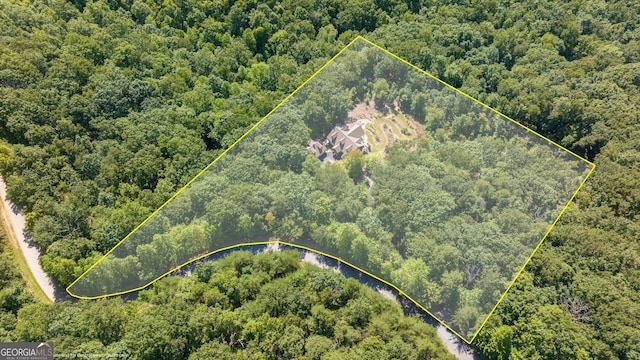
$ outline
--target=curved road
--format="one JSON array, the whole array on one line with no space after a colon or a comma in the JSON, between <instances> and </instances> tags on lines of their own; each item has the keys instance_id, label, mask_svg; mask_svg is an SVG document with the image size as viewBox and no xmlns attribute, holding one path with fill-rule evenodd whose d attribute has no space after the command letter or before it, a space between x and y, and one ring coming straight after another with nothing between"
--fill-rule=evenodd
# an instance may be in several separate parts
<instances>
[{"instance_id":1,"label":"curved road","mask_svg":"<svg viewBox=\"0 0 640 360\"><path fill-rule=\"evenodd\" d=\"M58 289L41 267L38 260L40 254L37 248L30 239L25 238L25 215L6 197L6 183L0 175L0 198L2 205L2 218L9 241L13 242L17 241L24 257L31 272L37 283L48 298L54 303L57 294L60 294L62 289Z\"/></svg>"},{"instance_id":2,"label":"curved road","mask_svg":"<svg viewBox=\"0 0 640 360\"><path fill-rule=\"evenodd\" d=\"M344 266L336 260L325 257L309 251L303 251L303 256L302 261L315 265L322 268L329 268L347 277L352 277L357 279L362 283L374 289L387 298L399 303L403 308L405 314L414 312L416 308L411 302L405 301L401 301L397 294L390 290L388 286L368 276L362 276L362 273L348 266ZM485 360L484 356L476 350L474 346L466 343L444 326L440 324L434 319L420 311L417 312L426 323L436 327L436 331L438 336L444 344L448 351L460 360ZM269 245L268 248L275 250L280 250L280 246L276 245Z\"/></svg>"},{"instance_id":3,"label":"curved road","mask_svg":"<svg viewBox=\"0 0 640 360\"><path fill-rule=\"evenodd\" d=\"M39 251L31 241L25 238L25 216L17 207L6 198L6 184L1 176L0 179L0 199L2 203L2 219L4 223L12 227L6 231L10 241L12 236L17 240L23 253L29 267L38 284L48 298L52 301L62 297L66 298L64 290L55 285L45 272L42 269L38 261ZM461 360L474 360L483 359L482 355L478 354L473 347L465 343L439 323L436 327L438 335L449 351ZM328 259L306 251L303 261L314 264L321 267L332 267L326 263L330 260ZM398 298L390 291L385 291L381 289L376 289L385 296L398 302ZM344 272L348 268L342 268L338 265L337 267L333 267L334 271L340 272L347 276ZM275 247L279 251L279 245Z\"/></svg>"}]
</instances>

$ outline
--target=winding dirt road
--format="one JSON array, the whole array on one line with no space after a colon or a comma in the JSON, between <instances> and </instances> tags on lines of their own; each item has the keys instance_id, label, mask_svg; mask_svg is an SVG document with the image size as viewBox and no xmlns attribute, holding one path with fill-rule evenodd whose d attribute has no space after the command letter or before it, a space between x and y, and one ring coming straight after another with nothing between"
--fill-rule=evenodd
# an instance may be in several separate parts
<instances>
[{"instance_id":1,"label":"winding dirt road","mask_svg":"<svg viewBox=\"0 0 640 360\"><path fill-rule=\"evenodd\" d=\"M21 272L30 271L37 284L48 298L53 302L55 301L57 290L52 281L43 270L39 263L38 259L40 254L38 249L30 240L25 237L25 216L16 206L7 199L6 192L6 184L1 176L0 178L0 200L2 204L1 215L2 221L9 240L13 245L18 244L28 266L28 269L20 269ZM25 275L23 275L28 284L30 283Z\"/></svg>"}]
</instances>

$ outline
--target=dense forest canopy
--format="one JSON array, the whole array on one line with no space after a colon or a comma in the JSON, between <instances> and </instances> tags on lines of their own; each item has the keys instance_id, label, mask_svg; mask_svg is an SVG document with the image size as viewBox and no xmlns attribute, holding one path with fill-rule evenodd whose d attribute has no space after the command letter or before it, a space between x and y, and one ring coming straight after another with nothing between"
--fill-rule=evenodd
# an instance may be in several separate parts
<instances>
[{"instance_id":1,"label":"dense forest canopy","mask_svg":"<svg viewBox=\"0 0 640 360\"><path fill-rule=\"evenodd\" d=\"M28 291L12 290L3 295L4 305L2 341L53 341L55 354L91 354L134 359L228 359L346 359L360 357L380 359L455 359L437 338L436 331L417 317L405 317L399 305L352 279L347 279L331 270L300 263L298 251L265 252L254 255L248 252L236 252L221 260L196 266L193 277L169 277L156 284L153 289L140 292L137 300L125 302L118 298L80 304L62 303L49 305L33 302ZM17 274L2 273L2 281L21 283ZM10 309L12 297L23 305L20 309ZM2 253L2 265L10 265Z\"/></svg>"},{"instance_id":2,"label":"dense forest canopy","mask_svg":"<svg viewBox=\"0 0 640 360\"><path fill-rule=\"evenodd\" d=\"M69 288L70 294L88 299L140 289L186 263L204 255L239 244L276 240L302 245L339 258L397 287L469 342L590 170L589 164L425 75L362 39L357 39L218 160ZM416 135L399 138L411 128ZM374 149L375 138L387 139ZM314 142L318 148L315 154L307 148ZM311 139L327 137L321 144Z\"/></svg>"},{"instance_id":3,"label":"dense forest canopy","mask_svg":"<svg viewBox=\"0 0 640 360\"><path fill-rule=\"evenodd\" d=\"M43 254L40 260L45 270L62 284L68 285L176 191L357 35L362 35L599 165L597 169L477 339L478 347L490 358L638 358L640 354L640 286L639 225L640 173L638 150L640 87L640 5L632 1L513 2L488 0L455 2L443 1L235 1L36 1L25 2L0 0L0 172L8 184L8 196L27 211L28 230ZM2 304L6 319L31 300L17 295L12 305ZM6 332L12 332L11 320L1 323ZM29 338L25 333L18 333L17 340Z\"/></svg>"}]
</instances>

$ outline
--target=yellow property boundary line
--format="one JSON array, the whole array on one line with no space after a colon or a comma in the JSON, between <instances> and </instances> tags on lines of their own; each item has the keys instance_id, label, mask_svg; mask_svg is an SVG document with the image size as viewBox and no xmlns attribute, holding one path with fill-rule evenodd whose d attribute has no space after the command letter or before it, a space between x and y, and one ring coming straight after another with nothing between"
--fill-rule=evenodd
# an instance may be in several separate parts
<instances>
[{"instance_id":1,"label":"yellow property boundary line","mask_svg":"<svg viewBox=\"0 0 640 360\"><path fill-rule=\"evenodd\" d=\"M408 299L465 342L471 344L474 340L535 254L560 218L570 205L574 198L595 169L595 164L514 120L495 109L487 105L392 53L361 36L357 36L292 92L215 159L188 182L125 237L106 253L65 289L71 296L81 299L91 300L126 294L143 289L184 266L219 252L244 246L257 245L280 244L310 251L331 258L347 265L389 286ZM346 50L358 40L362 40L416 70L422 73L471 100L498 114L529 132L541 138L581 160L587 163L592 167L555 220L534 249L532 253L522 266L485 319L473 335L470 340L460 334L431 312L395 285L373 274L338 257L301 245L284 242L278 240L240 243L215 250L192 259L168 271L145 285L130 290L92 297L80 296L71 292L70 288L109 255L120 245L197 179L222 157L310 81Z\"/></svg>"},{"instance_id":2,"label":"yellow property boundary line","mask_svg":"<svg viewBox=\"0 0 640 360\"><path fill-rule=\"evenodd\" d=\"M165 202L111 249L106 253L65 289L72 296L82 299L94 299L103 298L109 296L119 295L141 289L151 284L176 269L170 271L161 276L157 279L142 287L123 292L116 293L95 297L85 297L74 294L69 289L120 245L169 203L219 160L219 159L225 155L258 126L267 118L283 105L287 101L334 60L361 37L358 36L354 39L323 65L306 80L279 103L267 114L247 131L230 146L225 150L208 165L196 175ZM180 265L181 267L195 260L195 259ZM242 245L247 245L250 243L246 243Z\"/></svg>"}]
</instances>

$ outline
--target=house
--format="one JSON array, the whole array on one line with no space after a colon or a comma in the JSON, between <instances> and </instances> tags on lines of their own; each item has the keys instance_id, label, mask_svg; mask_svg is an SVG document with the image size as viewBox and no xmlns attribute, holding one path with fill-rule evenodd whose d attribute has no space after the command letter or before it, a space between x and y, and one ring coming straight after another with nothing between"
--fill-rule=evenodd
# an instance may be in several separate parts
<instances>
[{"instance_id":1,"label":"house","mask_svg":"<svg viewBox=\"0 0 640 360\"><path fill-rule=\"evenodd\" d=\"M359 121L358 122L350 123L344 125L340 125L333 128L324 141L310 140L307 149L323 162L328 163L334 162L336 159L340 159L350 151L358 149L364 154L370 153L370 146L366 139L364 123Z\"/></svg>"}]
</instances>

